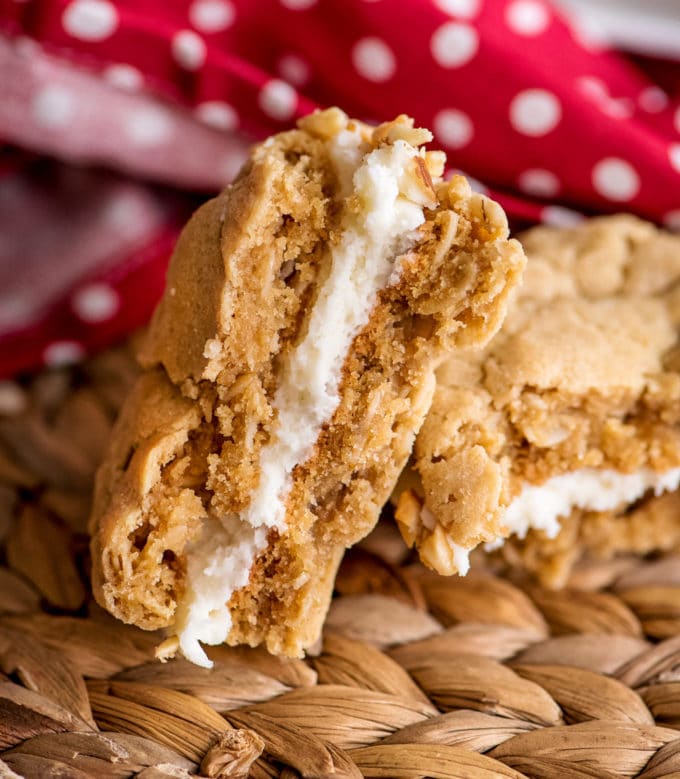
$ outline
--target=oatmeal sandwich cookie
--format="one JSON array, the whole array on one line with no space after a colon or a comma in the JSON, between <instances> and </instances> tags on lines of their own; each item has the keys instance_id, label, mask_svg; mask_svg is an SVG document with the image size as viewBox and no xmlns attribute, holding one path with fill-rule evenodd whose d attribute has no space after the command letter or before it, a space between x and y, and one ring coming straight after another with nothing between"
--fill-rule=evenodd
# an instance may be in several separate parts
<instances>
[{"instance_id":1,"label":"oatmeal sandwich cookie","mask_svg":"<svg viewBox=\"0 0 680 779\"><path fill-rule=\"evenodd\" d=\"M529 259L522 286L502 328L486 349L465 355L455 354L438 370L436 397L415 445L415 464L422 483L399 494L397 516L404 538L419 548L423 562L442 573L466 572L469 552L480 544L502 549L507 559L530 569L549 585L562 585L573 563L586 554L609 555L619 552L647 552L680 542L680 501L674 491L680 482L680 353L677 330L680 319L680 239L628 215L593 219L572 229L537 227L521 237Z\"/></svg>"},{"instance_id":2,"label":"oatmeal sandwich cookie","mask_svg":"<svg viewBox=\"0 0 680 779\"><path fill-rule=\"evenodd\" d=\"M298 655L318 638L343 550L370 532L406 460L433 395L435 363L450 349L483 345L500 326L509 294L526 262L519 243L508 239L506 218L498 205L471 190L462 177L442 182L443 154L421 148L432 136L404 116L375 129L349 119L336 108L302 119L297 129L275 136L255 148L234 184L196 213L182 234L170 265L165 294L154 316L141 359L146 369L125 405L106 460L99 472L92 521L93 582L96 599L117 617L147 629L166 628L169 636L161 650L166 655L179 649L190 661L209 666L202 644L264 642L271 652Z\"/></svg>"}]
</instances>

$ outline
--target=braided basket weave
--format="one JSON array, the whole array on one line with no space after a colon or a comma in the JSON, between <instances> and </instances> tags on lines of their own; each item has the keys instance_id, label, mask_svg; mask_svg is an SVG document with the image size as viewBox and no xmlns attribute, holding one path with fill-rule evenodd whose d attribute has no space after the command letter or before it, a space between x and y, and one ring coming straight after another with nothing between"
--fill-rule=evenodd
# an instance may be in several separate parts
<instances>
[{"instance_id":1,"label":"braided basket weave","mask_svg":"<svg viewBox=\"0 0 680 779\"><path fill-rule=\"evenodd\" d=\"M258 649L212 647L215 668L209 672L178 659L162 665L152 659L159 637L114 622L93 603L88 594L86 525L92 479L117 410L136 372L129 350L119 347L78 368L47 371L26 384L0 383L0 679L0 777L103 777L107 779L202 776L217 777L452 777L680 778L680 558L624 559L581 566L572 576L568 589L553 593L482 568L464 579L436 577L408 559L391 523L384 524L343 562L322 643L307 661L275 658Z\"/></svg>"}]
</instances>

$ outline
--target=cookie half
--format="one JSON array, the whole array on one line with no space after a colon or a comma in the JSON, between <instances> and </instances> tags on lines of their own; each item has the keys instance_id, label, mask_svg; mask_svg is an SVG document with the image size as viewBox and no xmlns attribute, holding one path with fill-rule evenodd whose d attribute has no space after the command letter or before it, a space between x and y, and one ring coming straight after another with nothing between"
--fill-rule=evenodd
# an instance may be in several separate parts
<instances>
[{"instance_id":1,"label":"cookie half","mask_svg":"<svg viewBox=\"0 0 680 779\"><path fill-rule=\"evenodd\" d=\"M450 350L484 344L498 328L525 261L520 245L510 239L501 207L472 191L461 176L442 183L443 155L421 148L432 136L403 117L375 129L349 119L336 108L304 118L297 129L275 136L256 147L234 184L196 213L182 234L170 265L165 294L155 314L142 356L146 370L123 409L108 456L99 473L92 522L93 583L96 599L117 617L147 629L168 628L164 652L179 650L194 663L210 664L201 644L265 642L271 652L298 655L318 638L343 550L370 532L411 451L413 439L432 400L435 364Z\"/></svg>"},{"instance_id":2,"label":"cookie half","mask_svg":"<svg viewBox=\"0 0 680 779\"><path fill-rule=\"evenodd\" d=\"M481 543L492 549L506 545L509 557L525 564L551 584L563 582L570 565L586 552L649 551L665 522L651 505L636 515L637 503L676 489L680 481L680 355L677 330L680 318L680 239L630 216L597 218L571 229L537 227L521 237L529 258L522 287L500 332L482 352L453 356L437 371L438 392L415 445L415 463L422 484L401 491L397 515L405 539L419 548L424 562L442 573L466 572L469 552ZM655 528L640 536L641 516L657 516ZM663 515L676 499L664 498Z\"/></svg>"}]
</instances>

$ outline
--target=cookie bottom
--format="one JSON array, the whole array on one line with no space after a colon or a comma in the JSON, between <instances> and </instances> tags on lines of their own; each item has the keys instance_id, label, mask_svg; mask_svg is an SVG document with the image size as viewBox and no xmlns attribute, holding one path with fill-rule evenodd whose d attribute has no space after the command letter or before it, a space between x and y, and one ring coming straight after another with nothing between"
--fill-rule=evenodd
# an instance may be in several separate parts
<instances>
[{"instance_id":1,"label":"cookie bottom","mask_svg":"<svg viewBox=\"0 0 680 779\"><path fill-rule=\"evenodd\" d=\"M624 555L640 556L680 550L680 490L659 496L648 497L624 511L605 511L601 512L573 511L569 517L561 519L561 529L555 537L550 539L544 531L531 530L523 540L513 537L506 539L502 547L492 554L511 566L523 569L535 577L543 586L555 589L565 586L575 565L590 560L605 560Z\"/></svg>"}]
</instances>

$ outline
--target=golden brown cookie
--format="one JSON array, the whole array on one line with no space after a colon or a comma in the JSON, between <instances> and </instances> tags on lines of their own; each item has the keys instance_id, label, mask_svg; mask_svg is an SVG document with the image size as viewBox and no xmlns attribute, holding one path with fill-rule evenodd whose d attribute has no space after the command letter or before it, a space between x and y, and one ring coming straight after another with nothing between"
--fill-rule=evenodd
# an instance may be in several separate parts
<instances>
[{"instance_id":1,"label":"golden brown cookie","mask_svg":"<svg viewBox=\"0 0 680 779\"><path fill-rule=\"evenodd\" d=\"M400 492L397 517L405 539L419 548L422 559L434 569L447 574L466 571L468 552L481 543L502 547L513 561L520 561L552 585L563 581L570 564L587 551L600 554L666 548L658 529L666 522L652 505L631 513L629 508L638 501L676 488L680 482L680 356L677 327L680 322L680 239L628 215L593 219L572 229L537 227L521 237L529 258L522 286L500 332L483 352L453 355L438 371L434 402L415 444L415 464L423 485ZM656 516L654 528L641 535L642 516ZM676 499L663 498L664 515Z\"/></svg>"},{"instance_id":2,"label":"golden brown cookie","mask_svg":"<svg viewBox=\"0 0 680 779\"><path fill-rule=\"evenodd\" d=\"M403 117L375 129L351 120L333 108L303 119L296 130L280 134L256 147L233 185L198 211L183 231L170 265L165 294L155 314L141 359L146 370L124 407L107 458L98 475L92 526L93 583L97 600L117 617L147 629L167 628L170 637L162 652L180 650L192 661L209 664L200 643L265 643L271 652L298 655L317 638L330 598L336 569L344 549L370 532L406 461L433 394L435 364L449 350L485 344L501 324L510 292L526 263L519 243L508 239L507 221L499 205L471 191L463 177L442 183L443 154L422 150L431 135Z\"/></svg>"}]
</instances>

